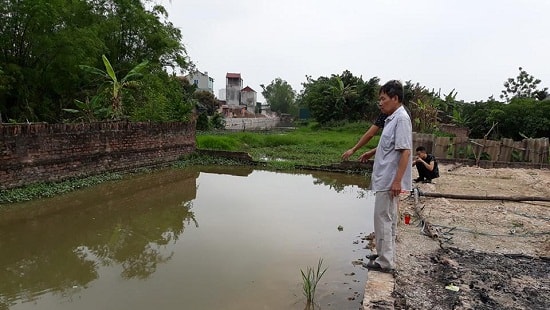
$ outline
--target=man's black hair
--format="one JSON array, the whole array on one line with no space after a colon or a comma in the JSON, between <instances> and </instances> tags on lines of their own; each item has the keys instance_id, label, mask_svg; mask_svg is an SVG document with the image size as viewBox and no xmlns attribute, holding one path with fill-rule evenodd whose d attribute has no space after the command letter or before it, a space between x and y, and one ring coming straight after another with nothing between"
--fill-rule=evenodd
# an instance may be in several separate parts
<instances>
[{"instance_id":1,"label":"man's black hair","mask_svg":"<svg viewBox=\"0 0 550 310\"><path fill-rule=\"evenodd\" d=\"M398 102L403 103L403 99L404 91L403 86L400 81L395 80L391 80L387 82L380 88L379 94L384 93L389 97L392 98L395 96L399 97L398 98Z\"/></svg>"},{"instance_id":2,"label":"man's black hair","mask_svg":"<svg viewBox=\"0 0 550 310\"><path fill-rule=\"evenodd\" d=\"M426 148L424 146L420 146L416 148L416 152L426 152Z\"/></svg>"}]
</instances>

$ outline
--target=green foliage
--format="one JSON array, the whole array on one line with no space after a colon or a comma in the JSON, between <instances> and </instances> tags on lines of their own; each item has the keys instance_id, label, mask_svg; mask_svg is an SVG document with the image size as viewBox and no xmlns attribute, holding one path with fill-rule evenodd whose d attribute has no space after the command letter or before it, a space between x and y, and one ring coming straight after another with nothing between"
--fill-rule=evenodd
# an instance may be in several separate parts
<instances>
[{"instance_id":1,"label":"green foliage","mask_svg":"<svg viewBox=\"0 0 550 310\"><path fill-rule=\"evenodd\" d=\"M417 101L412 103L412 108L414 115L412 120L413 126L413 130L417 132L426 133L432 133L436 129L437 119L437 109L434 104L432 100L424 101L418 99Z\"/></svg>"},{"instance_id":2,"label":"green foliage","mask_svg":"<svg viewBox=\"0 0 550 310\"><path fill-rule=\"evenodd\" d=\"M312 116L321 124L327 124L331 122L345 120L355 121L375 118L379 113L377 106L378 90L379 86L378 83L379 79L375 77L366 82L360 77L355 77L349 71L345 71L340 75L333 75L330 77L319 77L316 81L308 75L307 82L303 84L304 89L300 95L299 100L300 104L309 108Z\"/></svg>"},{"instance_id":3,"label":"green foliage","mask_svg":"<svg viewBox=\"0 0 550 310\"><path fill-rule=\"evenodd\" d=\"M193 98L197 104L198 117L196 126L197 130L205 131L214 128L219 129L223 129L225 126L223 119L219 113L215 113L218 107L218 101L213 94L207 91L199 90L195 90L193 94ZM208 116L215 116L211 120Z\"/></svg>"},{"instance_id":4,"label":"green foliage","mask_svg":"<svg viewBox=\"0 0 550 310\"><path fill-rule=\"evenodd\" d=\"M263 97L266 99L267 104L269 104L271 111L279 113L290 113L293 115L297 116L297 111L295 98L296 94L292 88L290 84L280 78L277 78L268 85L261 84Z\"/></svg>"},{"instance_id":5,"label":"green foliage","mask_svg":"<svg viewBox=\"0 0 550 310\"><path fill-rule=\"evenodd\" d=\"M12 190L0 191L0 205L3 204L33 200L31 199L51 197L61 194L70 192L77 189L88 187L108 181L113 180L120 180L123 175L116 173L110 173L97 176L93 176L79 179L69 180L57 183L45 182L33 184L25 187L13 189Z\"/></svg>"},{"instance_id":6,"label":"green foliage","mask_svg":"<svg viewBox=\"0 0 550 310\"><path fill-rule=\"evenodd\" d=\"M522 152L521 152L517 150L512 150L511 159L512 162L521 162L525 161L522 157Z\"/></svg>"},{"instance_id":7,"label":"green foliage","mask_svg":"<svg viewBox=\"0 0 550 310\"><path fill-rule=\"evenodd\" d=\"M193 93L193 97L198 103L200 113L204 111L208 116L213 116L218 108L218 101L212 93L208 91L201 90L197 90Z\"/></svg>"},{"instance_id":8,"label":"green foliage","mask_svg":"<svg viewBox=\"0 0 550 310\"><path fill-rule=\"evenodd\" d=\"M62 110L75 115L77 121L92 122L107 119L112 113L110 109L103 104L101 97L98 95L91 98L91 100L88 98L83 102L79 100L75 100L75 104L78 109L72 109L66 108Z\"/></svg>"},{"instance_id":9,"label":"green foliage","mask_svg":"<svg viewBox=\"0 0 550 310\"><path fill-rule=\"evenodd\" d=\"M470 117L466 115L465 114L461 105L454 107L452 113L452 119L453 123L461 127L468 127L468 126L470 122Z\"/></svg>"},{"instance_id":10,"label":"green foliage","mask_svg":"<svg viewBox=\"0 0 550 310\"><path fill-rule=\"evenodd\" d=\"M511 138L515 140L521 140L523 135L534 138L545 137L550 137L550 102L546 101L541 101L530 98L513 98L510 103L502 106L502 113L496 115L492 115L498 123L499 127L500 136Z\"/></svg>"},{"instance_id":11,"label":"green foliage","mask_svg":"<svg viewBox=\"0 0 550 310\"><path fill-rule=\"evenodd\" d=\"M498 123L496 127L490 134L490 139L510 138L516 140L523 140L522 134L534 138L546 137L550 136L550 101L542 101L532 98L514 98L507 104L493 100L482 102L477 102L474 104L465 104L463 107L463 114L469 119L470 137L475 138L482 138L490 129L494 123Z\"/></svg>"},{"instance_id":12,"label":"green foliage","mask_svg":"<svg viewBox=\"0 0 550 310\"><path fill-rule=\"evenodd\" d=\"M122 91L127 88L140 86L137 80L143 77L142 71L143 72L148 64L148 61L143 61L131 69L123 78L119 80L110 62L105 55L102 55L102 59L106 70L101 70L96 68L84 65L78 66L82 69L97 76L101 77L103 81L102 84L106 82L109 86L110 90L109 93L111 105L112 116L114 119L118 119L122 117L123 113Z\"/></svg>"},{"instance_id":13,"label":"green foliage","mask_svg":"<svg viewBox=\"0 0 550 310\"><path fill-rule=\"evenodd\" d=\"M303 293L306 298L307 305L311 305L314 302L317 285L329 267L322 269L323 259L319 259L318 264L316 268L308 266L306 269L306 271L300 270L302 278L303 283L302 284Z\"/></svg>"},{"instance_id":14,"label":"green foliage","mask_svg":"<svg viewBox=\"0 0 550 310\"><path fill-rule=\"evenodd\" d=\"M439 122L449 123L452 119L452 115L457 104L455 99L457 94L453 89L448 95L441 95L440 91L429 90L418 83L414 84L410 81L407 81L404 86L404 102L411 112L411 119L414 132L433 133L437 132Z\"/></svg>"},{"instance_id":15,"label":"green foliage","mask_svg":"<svg viewBox=\"0 0 550 310\"><path fill-rule=\"evenodd\" d=\"M548 88L538 89L541 80L537 79L533 76L529 74L521 67L518 68L520 72L516 78L510 78L503 84L505 88L501 93L500 98L508 102L514 98L530 98L534 99L543 100L549 96Z\"/></svg>"},{"instance_id":16,"label":"green foliage","mask_svg":"<svg viewBox=\"0 0 550 310\"><path fill-rule=\"evenodd\" d=\"M181 41L181 32L167 21L164 8L151 0L70 1L54 0L0 0L0 67L3 72L0 76L0 112L4 118L19 121L37 121L58 122L69 116L73 116L82 121L83 114L67 112L73 110L81 110L75 102L85 102L96 95L98 81L92 76L84 74L77 66L84 65L97 68L106 66L101 57L103 53L109 58L111 67L120 71L109 70L111 81L113 76L125 76L142 61L149 61L150 68L177 67L185 69L191 66ZM101 99L106 100L105 94L101 94Z\"/></svg>"},{"instance_id":17,"label":"green foliage","mask_svg":"<svg viewBox=\"0 0 550 310\"><path fill-rule=\"evenodd\" d=\"M225 129L225 121L223 117L220 113L214 113L214 114L210 120L211 126L214 129Z\"/></svg>"},{"instance_id":18,"label":"green foliage","mask_svg":"<svg viewBox=\"0 0 550 310\"><path fill-rule=\"evenodd\" d=\"M237 140L231 137L227 136L218 136L220 135L212 136L206 136L198 134L197 137L197 147L203 149L223 150L230 151L234 151L239 150L241 143Z\"/></svg>"},{"instance_id":19,"label":"green foliage","mask_svg":"<svg viewBox=\"0 0 550 310\"><path fill-rule=\"evenodd\" d=\"M192 166L203 165L214 165L231 166L240 165L241 163L235 160L221 157L218 156L214 157L200 154L196 153L193 153L186 156L182 156L179 160L172 165L172 167L177 168L184 168Z\"/></svg>"},{"instance_id":20,"label":"green foliage","mask_svg":"<svg viewBox=\"0 0 550 310\"><path fill-rule=\"evenodd\" d=\"M291 145L295 145L299 143L294 137L287 135L281 134L277 134L275 135L266 135L264 136L263 147L277 147L285 145L286 146Z\"/></svg>"},{"instance_id":21,"label":"green foliage","mask_svg":"<svg viewBox=\"0 0 550 310\"><path fill-rule=\"evenodd\" d=\"M210 129L210 126L207 114L205 113L199 113L196 124L196 130L206 131L206 130Z\"/></svg>"},{"instance_id":22,"label":"green foliage","mask_svg":"<svg viewBox=\"0 0 550 310\"><path fill-rule=\"evenodd\" d=\"M160 72L153 72L144 76L140 88L127 95L126 100L126 109L132 121L181 122L190 121L196 101L191 98L194 90L185 79L180 79L161 70L157 69Z\"/></svg>"}]
</instances>

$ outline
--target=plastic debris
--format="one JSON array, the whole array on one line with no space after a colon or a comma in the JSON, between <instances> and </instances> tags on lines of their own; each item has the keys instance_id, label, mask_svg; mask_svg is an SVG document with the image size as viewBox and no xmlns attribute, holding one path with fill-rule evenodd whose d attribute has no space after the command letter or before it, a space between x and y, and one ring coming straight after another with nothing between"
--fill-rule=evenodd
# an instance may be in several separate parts
<instances>
[{"instance_id":1,"label":"plastic debris","mask_svg":"<svg viewBox=\"0 0 550 310\"><path fill-rule=\"evenodd\" d=\"M454 285L455 284L450 284L445 287L448 290L455 291L453 292L457 292L461 289L459 287Z\"/></svg>"}]
</instances>

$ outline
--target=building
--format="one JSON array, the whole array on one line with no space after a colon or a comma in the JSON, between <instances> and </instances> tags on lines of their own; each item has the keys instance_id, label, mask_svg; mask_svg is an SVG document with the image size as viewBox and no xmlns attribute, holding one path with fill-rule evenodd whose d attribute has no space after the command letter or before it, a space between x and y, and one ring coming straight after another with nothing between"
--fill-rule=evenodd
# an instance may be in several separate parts
<instances>
[{"instance_id":1,"label":"building","mask_svg":"<svg viewBox=\"0 0 550 310\"><path fill-rule=\"evenodd\" d=\"M247 86L240 91L241 101L241 105L245 105L248 111L254 112L256 108L257 97L257 93L253 89L248 86Z\"/></svg>"},{"instance_id":2,"label":"building","mask_svg":"<svg viewBox=\"0 0 550 310\"><path fill-rule=\"evenodd\" d=\"M226 89L224 88L219 90L218 98L219 100L223 100L225 103L226 97Z\"/></svg>"},{"instance_id":3,"label":"building","mask_svg":"<svg viewBox=\"0 0 550 310\"><path fill-rule=\"evenodd\" d=\"M226 73L226 95L225 99L228 106L236 106L240 105L241 101L241 92L243 81L240 73Z\"/></svg>"},{"instance_id":4,"label":"building","mask_svg":"<svg viewBox=\"0 0 550 310\"><path fill-rule=\"evenodd\" d=\"M213 88L214 79L208 76L208 71L203 73L199 71L194 71L185 76L189 81L193 85L197 86L197 90L201 90L210 92L210 93L214 94L214 86Z\"/></svg>"}]
</instances>

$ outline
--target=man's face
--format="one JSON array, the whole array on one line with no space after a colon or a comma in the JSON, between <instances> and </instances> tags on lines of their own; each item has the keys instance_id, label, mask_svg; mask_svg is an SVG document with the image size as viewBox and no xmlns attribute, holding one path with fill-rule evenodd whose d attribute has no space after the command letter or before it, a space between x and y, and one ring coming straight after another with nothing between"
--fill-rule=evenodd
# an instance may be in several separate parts
<instances>
[{"instance_id":1,"label":"man's face","mask_svg":"<svg viewBox=\"0 0 550 310\"><path fill-rule=\"evenodd\" d=\"M379 107L382 113L386 114L387 115L391 115L398 107L398 98L399 97L395 96L391 98L385 93L383 91L379 96Z\"/></svg>"},{"instance_id":2,"label":"man's face","mask_svg":"<svg viewBox=\"0 0 550 310\"><path fill-rule=\"evenodd\" d=\"M417 151L416 153L417 157L421 157L419 158L425 159L427 157L427 153L423 151Z\"/></svg>"}]
</instances>

